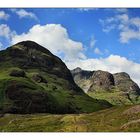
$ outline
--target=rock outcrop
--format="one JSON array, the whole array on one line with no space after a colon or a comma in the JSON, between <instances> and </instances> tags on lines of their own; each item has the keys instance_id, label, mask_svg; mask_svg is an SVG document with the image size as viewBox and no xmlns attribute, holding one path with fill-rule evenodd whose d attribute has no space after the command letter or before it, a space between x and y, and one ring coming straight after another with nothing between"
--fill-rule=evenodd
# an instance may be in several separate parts
<instances>
[{"instance_id":1,"label":"rock outcrop","mask_svg":"<svg viewBox=\"0 0 140 140\"><path fill-rule=\"evenodd\" d=\"M114 79L113 75L108 72L99 70L97 72L96 70L90 78L92 84L91 85L89 89L88 90L88 91L92 91L105 90L107 91L111 89L114 85Z\"/></svg>"}]
</instances>

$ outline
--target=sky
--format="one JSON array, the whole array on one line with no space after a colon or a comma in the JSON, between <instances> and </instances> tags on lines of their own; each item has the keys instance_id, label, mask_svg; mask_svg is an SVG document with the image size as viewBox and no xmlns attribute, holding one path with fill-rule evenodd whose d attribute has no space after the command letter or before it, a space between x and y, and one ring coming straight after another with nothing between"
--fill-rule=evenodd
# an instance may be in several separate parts
<instances>
[{"instance_id":1,"label":"sky","mask_svg":"<svg viewBox=\"0 0 140 140\"><path fill-rule=\"evenodd\" d=\"M54 54L61 58L65 63L69 69L73 69L77 67L87 70L102 70L112 72L110 73L124 72L128 73L135 82L140 86L140 24L140 9L136 9L132 8L131 9L119 8L110 9L106 8L56 8L34 8L30 9L28 8L8 9L0 8L0 50L6 49L8 47L18 42L27 40L31 40L36 42L48 49Z\"/></svg>"}]
</instances>

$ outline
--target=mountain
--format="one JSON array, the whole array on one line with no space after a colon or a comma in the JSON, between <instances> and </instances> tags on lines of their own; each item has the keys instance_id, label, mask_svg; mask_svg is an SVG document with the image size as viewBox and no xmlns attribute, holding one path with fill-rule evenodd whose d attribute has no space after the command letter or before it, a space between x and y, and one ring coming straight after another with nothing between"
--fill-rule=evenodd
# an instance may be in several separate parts
<instances>
[{"instance_id":1,"label":"mountain","mask_svg":"<svg viewBox=\"0 0 140 140\"><path fill-rule=\"evenodd\" d=\"M51 53L50 51L36 43L31 41L24 41L16 44L10 47L5 50L0 51L0 112L3 113L63 113L72 113L87 112L91 112L106 108L112 105L106 101L94 99L85 94L82 89L78 87L75 83L71 74L69 70L66 66L61 59Z\"/></svg>"},{"instance_id":2,"label":"mountain","mask_svg":"<svg viewBox=\"0 0 140 140\"><path fill-rule=\"evenodd\" d=\"M87 94L94 98L99 99L107 100L109 102L114 105L125 105L136 104L140 103L140 89L137 84L133 81L127 73L123 72L112 74L108 72L99 70L97 71L87 71L81 69L81 68L77 68L71 71L71 72L74 79L78 86L82 88Z\"/></svg>"}]
</instances>

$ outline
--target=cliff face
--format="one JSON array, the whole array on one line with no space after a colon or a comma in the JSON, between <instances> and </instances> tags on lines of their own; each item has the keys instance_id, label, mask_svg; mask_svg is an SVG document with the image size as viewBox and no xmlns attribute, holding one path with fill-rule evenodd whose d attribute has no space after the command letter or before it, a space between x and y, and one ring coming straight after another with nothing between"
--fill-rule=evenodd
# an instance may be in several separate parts
<instances>
[{"instance_id":1,"label":"cliff face","mask_svg":"<svg viewBox=\"0 0 140 140\"><path fill-rule=\"evenodd\" d=\"M86 93L94 98L106 100L115 105L130 104L136 104L140 102L140 90L137 84L132 80L128 74L123 72L114 74L112 74L108 72L99 70L97 71L86 71L86 75L85 72L85 70L80 69L80 71L77 71L77 68L71 71L71 72L75 81L79 87L81 87Z\"/></svg>"},{"instance_id":2,"label":"cliff face","mask_svg":"<svg viewBox=\"0 0 140 140\"><path fill-rule=\"evenodd\" d=\"M140 94L140 90L137 84L133 81L132 80L128 74L124 72L120 72L122 73L117 73L113 75L114 77L115 86L120 90L125 92L130 93L131 92L139 95Z\"/></svg>"},{"instance_id":3,"label":"cliff face","mask_svg":"<svg viewBox=\"0 0 140 140\"><path fill-rule=\"evenodd\" d=\"M69 70L66 66L61 59L51 53L50 51L36 43L31 41L23 41L12 46L6 49L7 50L0 51L0 112L4 113L8 112L13 113L37 113L41 112L54 113L73 113L86 112L90 112L105 108L111 106L108 102L93 99L84 93L83 90L76 85L71 74Z\"/></svg>"},{"instance_id":4,"label":"cliff face","mask_svg":"<svg viewBox=\"0 0 140 140\"><path fill-rule=\"evenodd\" d=\"M95 71L91 77L90 79L92 84L91 85L89 89L88 88L88 92L91 91L106 90L107 91L111 89L114 85L114 80L113 75L108 72L102 71L98 70L100 71Z\"/></svg>"},{"instance_id":5,"label":"cliff face","mask_svg":"<svg viewBox=\"0 0 140 140\"><path fill-rule=\"evenodd\" d=\"M87 71L81 69L81 68L77 68L71 71L71 72L74 80L78 86L84 90L84 92L87 92L88 91L90 87L92 82L91 81L90 79L94 72L95 71Z\"/></svg>"}]
</instances>

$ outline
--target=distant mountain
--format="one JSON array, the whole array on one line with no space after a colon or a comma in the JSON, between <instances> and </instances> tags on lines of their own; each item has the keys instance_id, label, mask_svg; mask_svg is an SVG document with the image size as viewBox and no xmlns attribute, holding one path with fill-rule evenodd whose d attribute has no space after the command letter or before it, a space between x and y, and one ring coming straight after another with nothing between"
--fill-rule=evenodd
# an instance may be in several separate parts
<instances>
[{"instance_id":1,"label":"distant mountain","mask_svg":"<svg viewBox=\"0 0 140 140\"><path fill-rule=\"evenodd\" d=\"M136 104L140 103L140 89L136 83L132 80L128 74L124 72L113 74L112 74L108 72L99 70L97 71L87 71L81 69L81 68L77 68L71 71L71 72L75 81L79 87L80 87L89 95L94 98L107 100L108 101L114 105L123 105Z\"/></svg>"},{"instance_id":2,"label":"distant mountain","mask_svg":"<svg viewBox=\"0 0 140 140\"><path fill-rule=\"evenodd\" d=\"M84 93L83 90L76 85L70 72L66 66L61 59L52 54L50 51L36 43L31 41L23 41L12 46L6 49L7 50L0 51L0 112L3 113L44 113L70 113L91 112L106 108L112 105L106 101L93 99Z\"/></svg>"}]
</instances>

